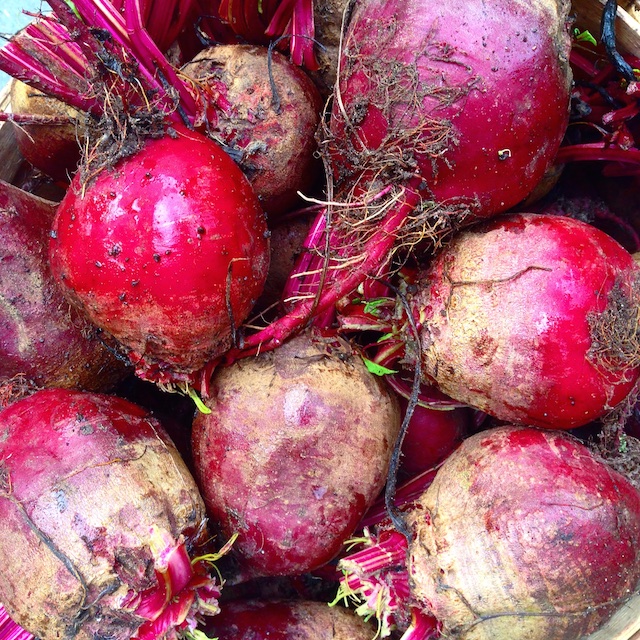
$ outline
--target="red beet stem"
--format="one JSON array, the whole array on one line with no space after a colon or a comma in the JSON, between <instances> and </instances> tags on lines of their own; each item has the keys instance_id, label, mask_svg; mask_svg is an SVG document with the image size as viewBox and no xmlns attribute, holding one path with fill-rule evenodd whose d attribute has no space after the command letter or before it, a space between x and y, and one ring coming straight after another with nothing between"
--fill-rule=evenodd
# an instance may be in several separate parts
<instances>
[{"instance_id":1,"label":"red beet stem","mask_svg":"<svg viewBox=\"0 0 640 640\"><path fill-rule=\"evenodd\" d=\"M640 149L636 148L625 149L613 146L609 146L601 142L595 143L586 143L570 145L560 148L555 161L560 164L578 161L600 161L617 162L635 165L640 164Z\"/></svg>"},{"instance_id":2,"label":"red beet stem","mask_svg":"<svg viewBox=\"0 0 640 640\"><path fill-rule=\"evenodd\" d=\"M0 640L33 640L34 635L25 630L11 619L2 605L0 603Z\"/></svg>"},{"instance_id":3,"label":"red beet stem","mask_svg":"<svg viewBox=\"0 0 640 640\"><path fill-rule=\"evenodd\" d=\"M376 232L366 244L360 262L354 262L345 270L331 271L332 281L326 281L318 294L301 300L295 304L292 310L260 331L246 338L242 346L229 352L226 357L228 362L267 350L275 349L286 339L304 328L307 322L330 309L335 303L354 289L372 273L376 272L386 261L397 239L397 234L408 217L420 201L420 195L414 189L404 189L403 195L387 214Z\"/></svg>"}]
</instances>

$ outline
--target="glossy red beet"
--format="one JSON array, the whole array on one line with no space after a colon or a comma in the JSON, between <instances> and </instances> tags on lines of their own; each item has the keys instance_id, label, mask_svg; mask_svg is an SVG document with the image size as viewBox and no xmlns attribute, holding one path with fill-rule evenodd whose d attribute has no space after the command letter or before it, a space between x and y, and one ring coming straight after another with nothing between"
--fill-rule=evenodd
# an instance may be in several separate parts
<instances>
[{"instance_id":1,"label":"glossy red beet","mask_svg":"<svg viewBox=\"0 0 640 640\"><path fill-rule=\"evenodd\" d=\"M78 174L58 209L53 229L50 251L52 272L71 302L83 311L96 325L107 331L123 344L141 376L161 382L180 381L231 346L234 331L247 317L263 287L268 267L269 248L265 218L257 199L242 172L217 144L201 135L181 128L177 134L147 141L143 149L83 185Z\"/></svg>"},{"instance_id":2,"label":"glossy red beet","mask_svg":"<svg viewBox=\"0 0 640 640\"><path fill-rule=\"evenodd\" d=\"M552 162L568 123L571 76L568 61L570 41L566 25L569 3L564 0L501 0L489 4L480 0L465 2L463 11L457 3L419 0L368 0L356 3L347 31L338 72L339 100L334 100L329 141L337 184L348 191L364 170L367 181L374 175L378 181L375 194L387 183L404 183L411 177L426 198L433 197L447 211L465 210L476 216L488 216L505 211L529 195Z\"/></svg>"},{"instance_id":3,"label":"glossy red beet","mask_svg":"<svg viewBox=\"0 0 640 640\"><path fill-rule=\"evenodd\" d=\"M640 300L640 272L631 255L609 236L592 226L570 218L537 214L519 214L502 217L459 234L434 260L425 273L412 304L414 317L420 325L423 375L451 397L505 421L564 429L585 425L605 413L628 395L640 374L637 340L637 322Z\"/></svg>"}]
</instances>

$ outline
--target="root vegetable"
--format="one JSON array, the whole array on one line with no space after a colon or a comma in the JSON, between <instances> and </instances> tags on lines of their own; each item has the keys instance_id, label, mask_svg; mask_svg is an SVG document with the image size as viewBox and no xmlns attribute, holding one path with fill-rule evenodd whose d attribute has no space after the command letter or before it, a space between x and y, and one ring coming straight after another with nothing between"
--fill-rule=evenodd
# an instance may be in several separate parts
<instances>
[{"instance_id":1,"label":"root vegetable","mask_svg":"<svg viewBox=\"0 0 640 640\"><path fill-rule=\"evenodd\" d=\"M392 448L400 423L398 402L377 377L368 372L359 355L341 341L334 344L302 334L272 352L216 370L207 403L212 413L196 415L192 433L195 474L212 519L219 523L225 535L240 534L233 548L244 573L254 575L286 575L308 572L328 562L340 551L343 541L352 534L362 515L375 499L384 484Z\"/></svg>"},{"instance_id":2,"label":"root vegetable","mask_svg":"<svg viewBox=\"0 0 640 640\"><path fill-rule=\"evenodd\" d=\"M344 607L330 607L325 603L321 602L300 600L296 601L238 600L225 603L224 610L205 627L208 636L224 638L224 640L246 640L250 638L273 638L279 640L371 640L375 635L375 628Z\"/></svg>"},{"instance_id":3,"label":"root vegetable","mask_svg":"<svg viewBox=\"0 0 640 640\"><path fill-rule=\"evenodd\" d=\"M328 142L338 191L352 190L354 181L365 181L364 190L376 193L387 184L418 184L424 196L440 202L446 212L460 205L474 216L486 217L507 210L529 195L552 163L568 123L571 74L568 61L570 42L566 24L569 2L559 1L466 3L462 13L457 3L370 0L357 3L348 27L338 73L338 95L332 111Z\"/></svg>"},{"instance_id":4,"label":"root vegetable","mask_svg":"<svg viewBox=\"0 0 640 640\"><path fill-rule=\"evenodd\" d=\"M602 625L622 603L632 595L640 579L640 494L629 481L595 456L587 447L563 432L526 427L505 426L472 435L444 462L430 487L405 515L412 536L409 542L397 532L377 533L378 542L340 561L347 574L345 585L355 586L366 598L379 589L378 602L388 602L389 588L404 575L411 592L393 603L399 608L391 617L401 621L409 610L418 612L417 618L434 616L441 624L443 637L461 640L538 640L584 637ZM423 638L414 630L414 622L403 637L407 640Z\"/></svg>"},{"instance_id":5,"label":"root vegetable","mask_svg":"<svg viewBox=\"0 0 640 640\"><path fill-rule=\"evenodd\" d=\"M20 124L14 126L16 141L22 155L30 164L56 180L68 183L76 169L81 155L80 141L82 137L81 114L57 99L46 95L32 88L20 81L14 79L11 84L10 91L11 108L13 114L67 117L69 121L67 124L52 125L34 124Z\"/></svg>"},{"instance_id":6,"label":"root vegetable","mask_svg":"<svg viewBox=\"0 0 640 640\"><path fill-rule=\"evenodd\" d=\"M207 134L222 145L240 165L259 198L264 209L272 219L301 204L298 192L307 192L318 184L322 169L314 154L316 150L315 133L319 124L322 101L316 87L303 70L275 51L269 52L266 47L243 45L219 45L202 50L182 71L194 80L210 99L213 114L209 119L212 125L207 128Z\"/></svg>"},{"instance_id":7,"label":"root vegetable","mask_svg":"<svg viewBox=\"0 0 640 640\"><path fill-rule=\"evenodd\" d=\"M470 412L464 408L459 408L448 410L431 409L418 404L413 411L402 445L402 457L400 467L400 473L404 476L413 476L433 468L450 454L467 434L471 421ZM402 398L401 404L406 412L407 402Z\"/></svg>"},{"instance_id":8,"label":"root vegetable","mask_svg":"<svg viewBox=\"0 0 640 640\"><path fill-rule=\"evenodd\" d=\"M200 614L216 614L220 585L211 576L209 563L196 557L206 550L203 544L207 539L204 505L191 475L159 423L144 410L118 397L68 390L52 389L40 391L0 411L0 600L14 621L43 640L109 638L116 640L177 638L180 630L194 629Z\"/></svg>"},{"instance_id":9,"label":"root vegetable","mask_svg":"<svg viewBox=\"0 0 640 640\"><path fill-rule=\"evenodd\" d=\"M199 134L179 127L175 134L147 141L142 149L84 184L79 173L59 206L53 227L50 251L52 273L70 301L92 321L123 344L141 377L164 383L179 382L230 347L237 327L245 320L263 288L269 261L269 247L265 216L244 174L216 143Z\"/></svg>"},{"instance_id":10,"label":"root vegetable","mask_svg":"<svg viewBox=\"0 0 640 640\"><path fill-rule=\"evenodd\" d=\"M631 255L609 236L589 224L565 217L539 214L513 214L460 233L433 261L423 278L412 304L414 318L420 327L422 369L425 380L434 381L444 393L505 421L564 429L581 426L603 415L629 395L640 373L638 331L639 271Z\"/></svg>"},{"instance_id":11,"label":"root vegetable","mask_svg":"<svg viewBox=\"0 0 640 640\"><path fill-rule=\"evenodd\" d=\"M50 387L81 388L92 390L107 390L126 375L127 369L107 348L99 338L96 329L69 305L56 285L47 260L48 235L55 212L55 204L41 199L4 182L0 184L0 385L10 384L18 376L29 385L36 387Z\"/></svg>"}]
</instances>

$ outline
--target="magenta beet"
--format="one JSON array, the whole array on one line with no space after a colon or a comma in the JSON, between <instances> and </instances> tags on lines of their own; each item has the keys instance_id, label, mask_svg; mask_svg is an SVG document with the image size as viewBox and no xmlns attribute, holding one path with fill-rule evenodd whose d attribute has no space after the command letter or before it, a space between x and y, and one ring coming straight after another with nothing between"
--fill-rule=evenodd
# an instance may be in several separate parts
<instances>
[{"instance_id":1,"label":"magenta beet","mask_svg":"<svg viewBox=\"0 0 640 640\"><path fill-rule=\"evenodd\" d=\"M320 567L336 556L384 485L390 456L400 425L399 404L381 380L368 371L358 353L345 342L314 339L303 333L274 351L218 369L211 382L209 413L195 416L192 438L196 477L212 519L219 524L226 538L238 533L233 549L244 575L294 575Z\"/></svg>"},{"instance_id":2,"label":"magenta beet","mask_svg":"<svg viewBox=\"0 0 640 640\"><path fill-rule=\"evenodd\" d=\"M180 127L177 134L147 141L142 149L83 184L78 174L57 211L50 247L52 273L71 302L96 324L123 344L139 375L160 382L181 381L231 346L235 330L246 318L262 290L268 266L269 248L265 217L246 178L232 160L212 140Z\"/></svg>"},{"instance_id":3,"label":"magenta beet","mask_svg":"<svg viewBox=\"0 0 640 640\"><path fill-rule=\"evenodd\" d=\"M405 476L412 476L429 470L446 458L458 445L467 434L471 423L471 414L466 408L458 408L447 410L432 409L418 404L412 414L402 445L402 455L400 469L401 474ZM402 398L401 405L406 408L407 402Z\"/></svg>"},{"instance_id":4,"label":"magenta beet","mask_svg":"<svg viewBox=\"0 0 640 640\"><path fill-rule=\"evenodd\" d=\"M443 211L463 210L475 216L489 216L507 210L529 195L552 163L568 123L571 76L568 60L570 44L566 21L569 4L566 0L466 2L463 9L458 3L415 0L368 0L357 3L348 26L338 70L338 98L333 103L329 140L334 176L340 192L352 190L354 181L375 179L372 195L388 184L418 184L425 198L442 203Z\"/></svg>"},{"instance_id":5,"label":"magenta beet","mask_svg":"<svg viewBox=\"0 0 640 640\"><path fill-rule=\"evenodd\" d=\"M43 640L111 638L115 640L174 638L195 627L201 616L216 614L220 585L208 561L196 558L206 551L205 507L191 475L160 424L143 409L118 397L68 390L52 389L40 391L0 411L0 601L14 621Z\"/></svg>"},{"instance_id":6,"label":"magenta beet","mask_svg":"<svg viewBox=\"0 0 640 640\"><path fill-rule=\"evenodd\" d=\"M375 636L375 627L370 623L366 623L351 611L339 606L329 607L325 602L302 600L285 601L259 600L237 600L226 602L220 614L211 619L205 627L208 636L228 640L372 640Z\"/></svg>"},{"instance_id":7,"label":"magenta beet","mask_svg":"<svg viewBox=\"0 0 640 640\"><path fill-rule=\"evenodd\" d=\"M422 369L425 381L434 382L447 395L505 421L564 429L579 427L603 415L628 395L640 373L637 320L640 301L640 272L631 255L609 236L592 226L570 218L537 214L513 214L462 232L436 257L424 274L412 304L414 318L420 324Z\"/></svg>"},{"instance_id":8,"label":"magenta beet","mask_svg":"<svg viewBox=\"0 0 640 640\"><path fill-rule=\"evenodd\" d=\"M373 534L369 545L340 561L346 575L341 592L369 600L369 612L381 601L380 614L387 627L402 623L408 628L404 640L424 639L415 627L436 617L443 637L459 640L548 640L552 638L583 638L601 626L634 591L640 579L640 492L622 475L613 470L582 443L563 432L526 427L504 426L470 436L443 464L429 488L404 514L411 536L409 543L399 532L382 530ZM409 612L417 613L411 623Z\"/></svg>"},{"instance_id":9,"label":"magenta beet","mask_svg":"<svg viewBox=\"0 0 640 640\"><path fill-rule=\"evenodd\" d=\"M0 385L6 389L18 380L28 386L78 388L93 390L107 390L127 374L127 369L113 356L100 339L95 327L68 304L53 278L47 258L49 233L55 212L55 204L32 195L4 182L0 182Z\"/></svg>"}]
</instances>

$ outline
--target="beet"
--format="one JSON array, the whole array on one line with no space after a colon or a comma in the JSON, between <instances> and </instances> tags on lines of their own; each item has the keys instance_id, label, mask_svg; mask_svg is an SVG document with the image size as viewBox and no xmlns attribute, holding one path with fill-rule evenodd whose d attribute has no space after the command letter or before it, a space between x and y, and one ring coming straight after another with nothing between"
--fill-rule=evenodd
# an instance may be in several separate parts
<instances>
[{"instance_id":1,"label":"beet","mask_svg":"<svg viewBox=\"0 0 640 640\"><path fill-rule=\"evenodd\" d=\"M192 433L195 474L212 519L219 523L225 536L240 534L234 546L242 572L253 575L282 575L303 573L324 565L337 554L383 486L392 449L400 425L399 404L380 379L368 372L360 356L341 340L334 344L302 334L274 351L218 369L214 375L207 404L212 413L196 415Z\"/></svg>"},{"instance_id":2,"label":"beet","mask_svg":"<svg viewBox=\"0 0 640 640\"><path fill-rule=\"evenodd\" d=\"M10 85L11 109L13 114L65 117L69 118L69 123L55 125L27 124L13 125L17 144L22 156L34 167L42 171L56 180L68 183L76 169L81 155L80 142L82 138L84 116L58 99L48 96L20 81L14 79Z\"/></svg>"},{"instance_id":3,"label":"beet","mask_svg":"<svg viewBox=\"0 0 640 640\"><path fill-rule=\"evenodd\" d=\"M32 195L4 182L0 184L0 385L12 384L11 380L19 376L30 387L76 387L91 390L108 390L128 372L125 366L116 359L101 340L94 327L69 306L53 279L47 257L48 235L55 212L55 204Z\"/></svg>"},{"instance_id":4,"label":"beet","mask_svg":"<svg viewBox=\"0 0 640 640\"><path fill-rule=\"evenodd\" d=\"M568 430L589 423L620 403L631 391L640 374L638 344L639 271L631 255L607 234L584 222L565 217L539 214L512 214L462 232L438 254L417 285L419 291L411 303L414 317L420 326L422 370L425 381L434 381L442 392L502 420Z\"/></svg>"},{"instance_id":5,"label":"beet","mask_svg":"<svg viewBox=\"0 0 640 640\"><path fill-rule=\"evenodd\" d=\"M418 404L413 411L402 444L402 455L400 467L400 473L404 476L413 476L433 468L448 456L468 433L471 422L470 411L465 408L458 408L446 410L433 409ZM406 412L407 402L402 398L401 405Z\"/></svg>"},{"instance_id":6,"label":"beet","mask_svg":"<svg viewBox=\"0 0 640 640\"><path fill-rule=\"evenodd\" d=\"M191 475L161 425L145 410L118 397L70 390L53 389L40 391L0 411L0 600L14 621L44 640L101 638L154 640L159 637L174 638L177 628L194 628L196 614L216 613L219 586L209 574L209 564L192 560L203 551L208 535L205 524L205 508Z\"/></svg>"},{"instance_id":7,"label":"beet","mask_svg":"<svg viewBox=\"0 0 640 640\"><path fill-rule=\"evenodd\" d=\"M207 127L207 134L222 145L240 165L269 216L273 218L302 203L297 192L307 192L317 185L323 170L314 155L316 150L315 133L319 124L322 101L314 84L302 69L277 52L269 52L266 47L239 45L219 45L205 49L183 68L183 72L195 81L210 103L214 114L208 119L216 125Z\"/></svg>"},{"instance_id":8,"label":"beet","mask_svg":"<svg viewBox=\"0 0 640 640\"><path fill-rule=\"evenodd\" d=\"M597 629L631 593L640 579L640 493L622 476L611 469L577 441L558 432L521 428L504 427L470 437L443 465L412 518L416 538L410 548L409 572L414 585L413 596L445 624L443 633L467 640L579 638Z\"/></svg>"},{"instance_id":9,"label":"beet","mask_svg":"<svg viewBox=\"0 0 640 640\"><path fill-rule=\"evenodd\" d=\"M59 206L54 223L50 248L51 271L70 301L95 323L122 343L140 376L162 383L179 382L230 347L237 328L246 318L262 290L268 269L269 247L265 217L257 199L242 172L217 144L200 134L181 128L175 134L147 140L143 148L84 184L79 173Z\"/></svg>"},{"instance_id":10,"label":"beet","mask_svg":"<svg viewBox=\"0 0 640 640\"><path fill-rule=\"evenodd\" d=\"M640 493L625 477L611 468L581 442L562 431L507 425L478 433L466 439L443 463L433 481L419 499L405 506L403 514L409 533L408 538L384 525L370 535L365 547L341 559L339 566L346 572L341 591L347 597L355 593L361 615L378 615L386 636L394 625L404 631L406 640L439 637L420 633L419 628L433 628L434 619L443 637L459 640L537 640L582 638L600 627L634 592L640 578Z\"/></svg>"},{"instance_id":11,"label":"beet","mask_svg":"<svg viewBox=\"0 0 640 640\"><path fill-rule=\"evenodd\" d=\"M374 194L388 184L415 184L426 199L436 199L445 212L461 210L474 216L488 216L505 211L529 195L552 163L568 123L571 76L568 60L570 41L566 21L570 3L565 0L546 0L533 3L503 0L489 4L482 1L466 2L463 9L455 2L436 3L420 0L366 0L357 3L350 19L338 68L338 99L334 100L328 140L337 190L348 193L357 181L375 182L362 187Z\"/></svg>"},{"instance_id":12,"label":"beet","mask_svg":"<svg viewBox=\"0 0 640 640\"><path fill-rule=\"evenodd\" d=\"M375 634L375 628L348 610L339 606L329 607L326 603L302 600L293 601L243 600L226 602L221 614L212 619L206 626L207 635L227 640L258 640L266 638L273 640L372 640Z\"/></svg>"}]
</instances>

